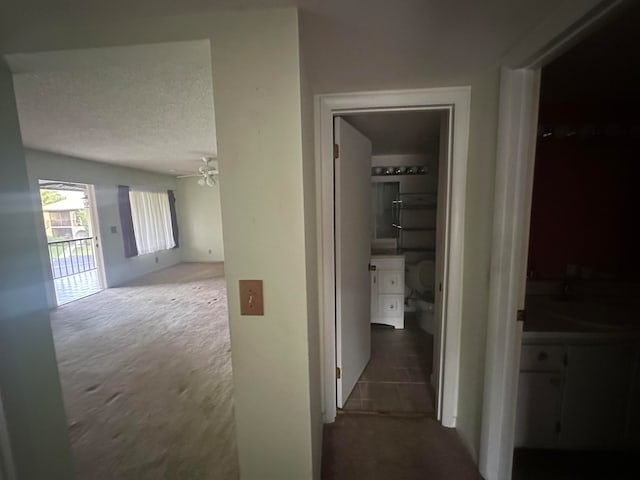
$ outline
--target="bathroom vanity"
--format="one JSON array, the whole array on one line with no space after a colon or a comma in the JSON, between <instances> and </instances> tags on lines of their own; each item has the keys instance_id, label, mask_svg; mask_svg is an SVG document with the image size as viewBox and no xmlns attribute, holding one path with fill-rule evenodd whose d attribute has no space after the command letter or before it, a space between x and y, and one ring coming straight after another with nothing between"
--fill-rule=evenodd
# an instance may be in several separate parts
<instances>
[{"instance_id":1,"label":"bathroom vanity","mask_svg":"<svg viewBox=\"0 0 640 480\"><path fill-rule=\"evenodd\" d=\"M636 324L638 312L623 305L594 302L587 299L567 301L548 299L527 304L528 317L523 336L519 374L515 442L516 447L547 449L586 450L639 448L640 441L640 330Z\"/></svg>"},{"instance_id":2,"label":"bathroom vanity","mask_svg":"<svg viewBox=\"0 0 640 480\"><path fill-rule=\"evenodd\" d=\"M405 261L405 255L372 255L371 260L371 323L390 325L396 328L404 328L404 295Z\"/></svg>"}]
</instances>

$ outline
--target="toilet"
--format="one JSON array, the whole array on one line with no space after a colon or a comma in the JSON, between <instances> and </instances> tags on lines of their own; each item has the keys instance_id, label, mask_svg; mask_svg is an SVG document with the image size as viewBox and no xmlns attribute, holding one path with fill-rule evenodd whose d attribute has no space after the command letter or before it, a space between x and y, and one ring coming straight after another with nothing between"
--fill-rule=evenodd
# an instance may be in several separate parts
<instances>
[{"instance_id":1,"label":"toilet","mask_svg":"<svg viewBox=\"0 0 640 480\"><path fill-rule=\"evenodd\" d=\"M410 290L408 292L407 303L410 307L414 306L421 328L428 333L433 335L435 330L434 309L435 264L433 260L424 260L414 264L407 265L406 276L406 285Z\"/></svg>"}]
</instances>

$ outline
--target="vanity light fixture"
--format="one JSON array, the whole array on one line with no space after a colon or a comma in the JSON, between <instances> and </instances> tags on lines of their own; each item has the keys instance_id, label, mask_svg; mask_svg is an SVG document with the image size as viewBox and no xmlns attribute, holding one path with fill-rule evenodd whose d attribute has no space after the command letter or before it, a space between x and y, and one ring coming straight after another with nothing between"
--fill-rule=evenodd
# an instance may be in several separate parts
<instances>
[{"instance_id":1,"label":"vanity light fixture","mask_svg":"<svg viewBox=\"0 0 640 480\"><path fill-rule=\"evenodd\" d=\"M427 166L423 165L418 165L416 166L384 166L372 167L371 172L371 176L410 175L424 175L428 174L429 170Z\"/></svg>"}]
</instances>

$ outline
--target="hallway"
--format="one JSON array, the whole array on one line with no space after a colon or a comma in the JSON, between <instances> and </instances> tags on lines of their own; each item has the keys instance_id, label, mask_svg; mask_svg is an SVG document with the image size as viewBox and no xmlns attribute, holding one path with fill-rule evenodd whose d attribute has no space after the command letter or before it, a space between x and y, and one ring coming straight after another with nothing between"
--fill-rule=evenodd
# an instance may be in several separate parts
<instances>
[{"instance_id":1,"label":"hallway","mask_svg":"<svg viewBox=\"0 0 640 480\"><path fill-rule=\"evenodd\" d=\"M471 458L455 430L442 427L433 417L423 415L419 416L346 413L338 415L335 423L325 425L323 441L322 480L476 480L482 479Z\"/></svg>"},{"instance_id":2,"label":"hallway","mask_svg":"<svg viewBox=\"0 0 640 480\"><path fill-rule=\"evenodd\" d=\"M418 413L434 415L434 393L429 381L432 368L432 351L433 337L425 332L417 326L417 320L412 316L407 315L405 321L406 329L396 329L383 325L373 324L371 328L371 358L359 380L344 406L344 411L356 411L386 413Z\"/></svg>"},{"instance_id":3,"label":"hallway","mask_svg":"<svg viewBox=\"0 0 640 480\"><path fill-rule=\"evenodd\" d=\"M405 318L405 329L396 329L381 325L372 325L371 339L372 347L370 360L343 409L339 411L335 423L324 425L322 468L322 479L327 480L414 480L477 480L482 478L455 430L442 427L435 418L434 393L429 381L432 368L433 337L418 327L416 318L409 314Z\"/></svg>"}]
</instances>

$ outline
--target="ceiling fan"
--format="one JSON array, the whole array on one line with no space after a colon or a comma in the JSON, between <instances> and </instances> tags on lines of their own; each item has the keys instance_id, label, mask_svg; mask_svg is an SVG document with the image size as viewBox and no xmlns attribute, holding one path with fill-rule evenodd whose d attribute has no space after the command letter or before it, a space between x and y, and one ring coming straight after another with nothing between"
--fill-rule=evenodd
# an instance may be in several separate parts
<instances>
[{"instance_id":1,"label":"ceiling fan","mask_svg":"<svg viewBox=\"0 0 640 480\"><path fill-rule=\"evenodd\" d=\"M217 182L216 178L219 172L218 169L218 164L217 160L211 157L202 157L203 164L198 169L197 173L181 175L176 178L196 177L200 177L198 180L198 184L201 186L206 186L213 187Z\"/></svg>"}]
</instances>

